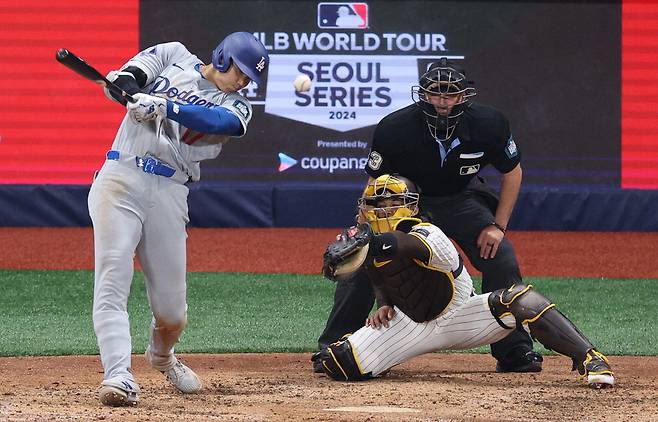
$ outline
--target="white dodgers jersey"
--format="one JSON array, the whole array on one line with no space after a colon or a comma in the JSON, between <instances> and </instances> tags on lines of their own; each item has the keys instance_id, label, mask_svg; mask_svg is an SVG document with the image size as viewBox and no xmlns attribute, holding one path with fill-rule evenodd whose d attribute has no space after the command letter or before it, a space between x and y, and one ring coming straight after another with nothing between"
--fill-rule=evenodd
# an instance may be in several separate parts
<instances>
[{"instance_id":1,"label":"white dodgers jersey","mask_svg":"<svg viewBox=\"0 0 658 422\"><path fill-rule=\"evenodd\" d=\"M141 92L166 99L180 105L191 104L210 108L223 107L238 117L245 133L252 114L252 107L248 100L237 93L225 93L218 89L215 84L205 79L201 73L202 61L192 54L180 42L169 42L145 49L126 63L122 68L135 65L147 74L146 84ZM185 173L194 181L198 181L200 177L199 161L217 157L223 146L229 139L230 135L205 134L194 131L170 119L158 119L145 123L134 123L126 114L117 133L112 149L140 156L152 156Z\"/></svg>"}]
</instances>

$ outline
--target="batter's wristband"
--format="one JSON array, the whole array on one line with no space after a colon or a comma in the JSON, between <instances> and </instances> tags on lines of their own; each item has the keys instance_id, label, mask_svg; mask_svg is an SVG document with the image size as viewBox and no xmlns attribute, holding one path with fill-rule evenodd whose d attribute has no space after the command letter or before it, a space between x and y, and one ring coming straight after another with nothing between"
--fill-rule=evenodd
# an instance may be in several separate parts
<instances>
[{"instance_id":1,"label":"batter's wristband","mask_svg":"<svg viewBox=\"0 0 658 422\"><path fill-rule=\"evenodd\" d=\"M494 221L489 224L492 225L499 229L504 235L506 232L506 228Z\"/></svg>"}]
</instances>

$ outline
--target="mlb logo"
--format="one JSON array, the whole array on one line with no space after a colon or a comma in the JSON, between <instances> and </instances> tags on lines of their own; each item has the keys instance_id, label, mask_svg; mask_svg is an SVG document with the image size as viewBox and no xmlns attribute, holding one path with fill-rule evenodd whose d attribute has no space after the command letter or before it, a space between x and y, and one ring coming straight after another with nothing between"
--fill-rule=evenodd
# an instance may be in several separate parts
<instances>
[{"instance_id":1,"label":"mlb logo","mask_svg":"<svg viewBox=\"0 0 658 422\"><path fill-rule=\"evenodd\" d=\"M475 164L475 165L468 166L464 166L460 167L459 174L463 176L468 175L474 174L478 173L480 169L480 165L479 164Z\"/></svg>"},{"instance_id":2,"label":"mlb logo","mask_svg":"<svg viewBox=\"0 0 658 422\"><path fill-rule=\"evenodd\" d=\"M319 28L329 28L364 29L368 27L368 7L367 3L319 3L317 11L318 25Z\"/></svg>"}]
</instances>

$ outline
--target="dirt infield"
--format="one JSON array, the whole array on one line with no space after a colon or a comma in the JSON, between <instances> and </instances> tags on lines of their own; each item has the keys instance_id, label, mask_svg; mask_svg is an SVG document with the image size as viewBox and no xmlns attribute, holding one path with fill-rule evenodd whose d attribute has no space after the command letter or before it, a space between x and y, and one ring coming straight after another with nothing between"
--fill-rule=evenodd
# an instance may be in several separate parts
<instances>
[{"instance_id":1,"label":"dirt infield","mask_svg":"<svg viewBox=\"0 0 658 422\"><path fill-rule=\"evenodd\" d=\"M183 359L198 372L205 384L200 394L186 396L176 393L164 380L162 375L147 367L142 356L134 356L134 371L142 390L140 403L136 407L112 409L100 405L96 395L103 371L97 356L0 358L0 420L15 421L51 420L192 421L493 421L658 421L658 360L654 357L610 357L619 382L615 389L597 391L587 388L576 374L570 371L570 361L564 357L548 357L540 374L496 374L492 356L468 354L432 354L423 356L394 368L386 378L362 383L337 383L322 375L312 374L308 354L226 354L222 355L183 355ZM656 259L648 259L658 243L658 233L540 233L522 232L510 234L518 253L523 273L527 276L554 276L658 278ZM190 229L189 234L189 266L191 271L238 271L318 274L321 251L337 230L283 229ZM93 269L93 237L90 229L22 229L0 228L0 268L35 269Z\"/></svg>"},{"instance_id":2,"label":"dirt infield","mask_svg":"<svg viewBox=\"0 0 658 422\"><path fill-rule=\"evenodd\" d=\"M600 232L510 232L508 236L516 248L522 272L525 276L563 276L615 278L658 278L657 254L658 233L641 232L604 233ZM325 247L336 235L337 229L205 229L192 228L188 230L188 270L196 271L320 274L321 257ZM0 268L31 269L93 269L93 236L91 228L0 228Z\"/></svg>"},{"instance_id":3,"label":"dirt infield","mask_svg":"<svg viewBox=\"0 0 658 422\"><path fill-rule=\"evenodd\" d=\"M311 373L307 355L294 354L227 354L223 355L182 355L183 359L198 372L205 384L201 394L182 395L175 392L159 373L147 367L142 356L134 356L134 370L142 391L139 405L129 408L110 408L99 405L96 394L101 375L99 357L15 358L0 358L0 370L3 380L0 386L0 420L86 420L161 421L496 421L658 421L658 360L635 357L614 357L612 361L621 380L617 388L597 391L586 387L570 369L569 359L562 357L547 357L544 371L538 374L498 374L491 371L494 359L486 355L462 354L434 354L422 356L395 368L386 378L360 383L341 383Z\"/></svg>"}]
</instances>

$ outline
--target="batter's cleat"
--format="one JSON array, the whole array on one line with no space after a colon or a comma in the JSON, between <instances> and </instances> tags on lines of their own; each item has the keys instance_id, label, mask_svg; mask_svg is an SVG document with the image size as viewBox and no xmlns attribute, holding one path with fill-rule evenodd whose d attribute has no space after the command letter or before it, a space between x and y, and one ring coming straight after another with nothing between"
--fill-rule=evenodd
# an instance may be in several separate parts
<instances>
[{"instance_id":1,"label":"batter's cleat","mask_svg":"<svg viewBox=\"0 0 658 422\"><path fill-rule=\"evenodd\" d=\"M614 374L609 364L607 357L594 349L591 349L586 353L584 362L578 364L577 368L580 375L586 378L588 385L593 388L598 389L609 388L614 386L615 382Z\"/></svg>"},{"instance_id":2,"label":"batter's cleat","mask_svg":"<svg viewBox=\"0 0 658 422\"><path fill-rule=\"evenodd\" d=\"M182 393L196 393L201 390L202 386L200 379L194 371L182 363L174 356L172 357L174 362L168 369L163 369L154 364L154 359L150 351L150 345L145 352L145 359L152 367L164 374L169 382Z\"/></svg>"},{"instance_id":3,"label":"batter's cleat","mask_svg":"<svg viewBox=\"0 0 658 422\"><path fill-rule=\"evenodd\" d=\"M511 352L509 358L497 361L496 372L501 373L515 372L516 373L539 372L542 370L542 365L543 359L541 355L533 350L527 351Z\"/></svg>"},{"instance_id":4,"label":"batter's cleat","mask_svg":"<svg viewBox=\"0 0 658 422\"><path fill-rule=\"evenodd\" d=\"M101 384L99 395L100 402L105 405L114 407L135 405L138 401L139 387L134 381L129 381L122 377L115 377L108 380L104 380Z\"/></svg>"},{"instance_id":5,"label":"batter's cleat","mask_svg":"<svg viewBox=\"0 0 658 422\"><path fill-rule=\"evenodd\" d=\"M182 393L196 393L200 391L202 387L202 383L196 373L191 369L176 359L176 363L169 369L161 372L164 374L169 382Z\"/></svg>"}]
</instances>

